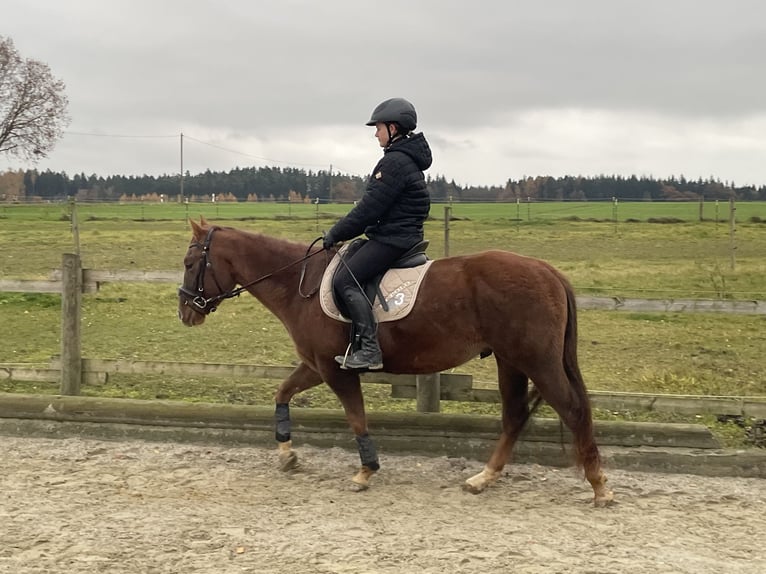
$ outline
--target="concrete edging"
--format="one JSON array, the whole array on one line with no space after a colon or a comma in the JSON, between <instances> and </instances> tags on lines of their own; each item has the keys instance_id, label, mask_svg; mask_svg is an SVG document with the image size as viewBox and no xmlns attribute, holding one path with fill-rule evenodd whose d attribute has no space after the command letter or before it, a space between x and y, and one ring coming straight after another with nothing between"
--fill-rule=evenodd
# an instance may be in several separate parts
<instances>
[{"instance_id":1,"label":"concrete edging","mask_svg":"<svg viewBox=\"0 0 766 574\"><path fill-rule=\"evenodd\" d=\"M272 407L103 398L0 393L0 435L55 438L76 437L112 440L137 440L206 443L236 445L275 446ZM596 421L596 433L607 467L653 472L684 473L712 476L766 477L766 451L755 449L737 451L721 449L708 429L701 425L690 425ZM369 414L370 430L381 452L441 456L456 456L485 461L493 448L500 429L499 420L488 416L382 412ZM355 452L356 446L341 410L292 408L294 443L323 447L340 447ZM535 418L514 452L514 460L561 467L571 465L571 446L567 432L562 436L558 420Z\"/></svg>"}]
</instances>

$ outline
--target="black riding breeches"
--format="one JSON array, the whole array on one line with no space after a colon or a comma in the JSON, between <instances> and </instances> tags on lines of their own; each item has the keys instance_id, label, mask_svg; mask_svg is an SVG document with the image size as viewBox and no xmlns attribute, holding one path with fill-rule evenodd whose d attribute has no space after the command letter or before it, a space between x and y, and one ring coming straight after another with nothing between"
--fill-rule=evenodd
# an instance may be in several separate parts
<instances>
[{"instance_id":1,"label":"black riding breeches","mask_svg":"<svg viewBox=\"0 0 766 574\"><path fill-rule=\"evenodd\" d=\"M360 292L359 284L364 285L365 282L385 271L407 250L378 242L374 240L368 240L350 257L344 258L345 264L341 262L333 281L333 288L338 295L344 299L349 290Z\"/></svg>"}]
</instances>

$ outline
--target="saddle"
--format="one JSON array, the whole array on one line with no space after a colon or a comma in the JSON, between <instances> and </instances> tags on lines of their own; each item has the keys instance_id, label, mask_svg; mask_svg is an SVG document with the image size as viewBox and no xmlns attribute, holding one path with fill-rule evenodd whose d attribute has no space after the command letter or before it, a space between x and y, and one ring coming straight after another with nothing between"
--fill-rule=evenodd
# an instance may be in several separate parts
<instances>
[{"instance_id":1,"label":"saddle","mask_svg":"<svg viewBox=\"0 0 766 574\"><path fill-rule=\"evenodd\" d=\"M394 262L387 271L378 275L363 285L366 297L373 305L373 312L378 322L391 321L402 318L409 313L413 305L421 282L432 261L427 256L425 251L430 243L426 240L415 245ZM352 256L367 240L362 237L342 246L325 271L320 289L320 299L322 308L327 315L336 319L349 322L343 303L336 296L332 287L333 278L342 263L339 258Z\"/></svg>"}]
</instances>

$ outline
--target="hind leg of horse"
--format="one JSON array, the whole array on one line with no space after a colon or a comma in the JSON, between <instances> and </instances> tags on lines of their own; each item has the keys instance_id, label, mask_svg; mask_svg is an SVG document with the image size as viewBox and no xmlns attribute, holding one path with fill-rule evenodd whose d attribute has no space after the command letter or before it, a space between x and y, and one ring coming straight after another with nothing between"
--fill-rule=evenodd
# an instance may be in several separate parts
<instances>
[{"instance_id":1,"label":"hind leg of horse","mask_svg":"<svg viewBox=\"0 0 766 574\"><path fill-rule=\"evenodd\" d=\"M527 399L528 377L523 373L505 364L498 358L498 380L502 403L502 431L495 448L484 468L481 472L467 480L463 487L466 491L477 494L484 490L498 479L504 466L508 463L514 445L528 418L529 414Z\"/></svg>"},{"instance_id":2,"label":"hind leg of horse","mask_svg":"<svg viewBox=\"0 0 766 574\"><path fill-rule=\"evenodd\" d=\"M368 488L370 479L380 467L375 445L368 432L363 396L358 373L351 371L342 371L336 368L331 376L327 377L329 385L340 401L343 407L350 427L355 436L362 466L352 479L355 489L364 490Z\"/></svg>"},{"instance_id":3,"label":"hind leg of horse","mask_svg":"<svg viewBox=\"0 0 766 574\"><path fill-rule=\"evenodd\" d=\"M275 394L275 437L278 444L278 449L280 469L284 471L290 470L296 466L298 461L296 452L292 449L289 403L292 397L299 393L322 383L322 377L302 362L296 368L279 387Z\"/></svg>"},{"instance_id":4,"label":"hind leg of horse","mask_svg":"<svg viewBox=\"0 0 766 574\"><path fill-rule=\"evenodd\" d=\"M575 452L577 465L583 468L584 474L594 490L594 505L599 506L605 506L612 502L614 497L612 491L606 487L607 478L602 469L601 458L594 436L591 406L586 397L583 401L572 388L565 373L562 368L533 379L544 400L555 410L565 425L569 428L573 435Z\"/></svg>"}]
</instances>

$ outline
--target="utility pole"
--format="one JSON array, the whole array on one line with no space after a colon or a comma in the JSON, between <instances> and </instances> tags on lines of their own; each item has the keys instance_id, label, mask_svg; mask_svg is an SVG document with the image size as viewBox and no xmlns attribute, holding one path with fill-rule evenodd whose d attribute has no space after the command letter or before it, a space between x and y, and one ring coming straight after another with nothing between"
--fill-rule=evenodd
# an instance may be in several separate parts
<instances>
[{"instance_id":1,"label":"utility pole","mask_svg":"<svg viewBox=\"0 0 766 574\"><path fill-rule=\"evenodd\" d=\"M333 196L332 191L332 164L330 164L329 173L329 192L328 203L332 203Z\"/></svg>"}]
</instances>

